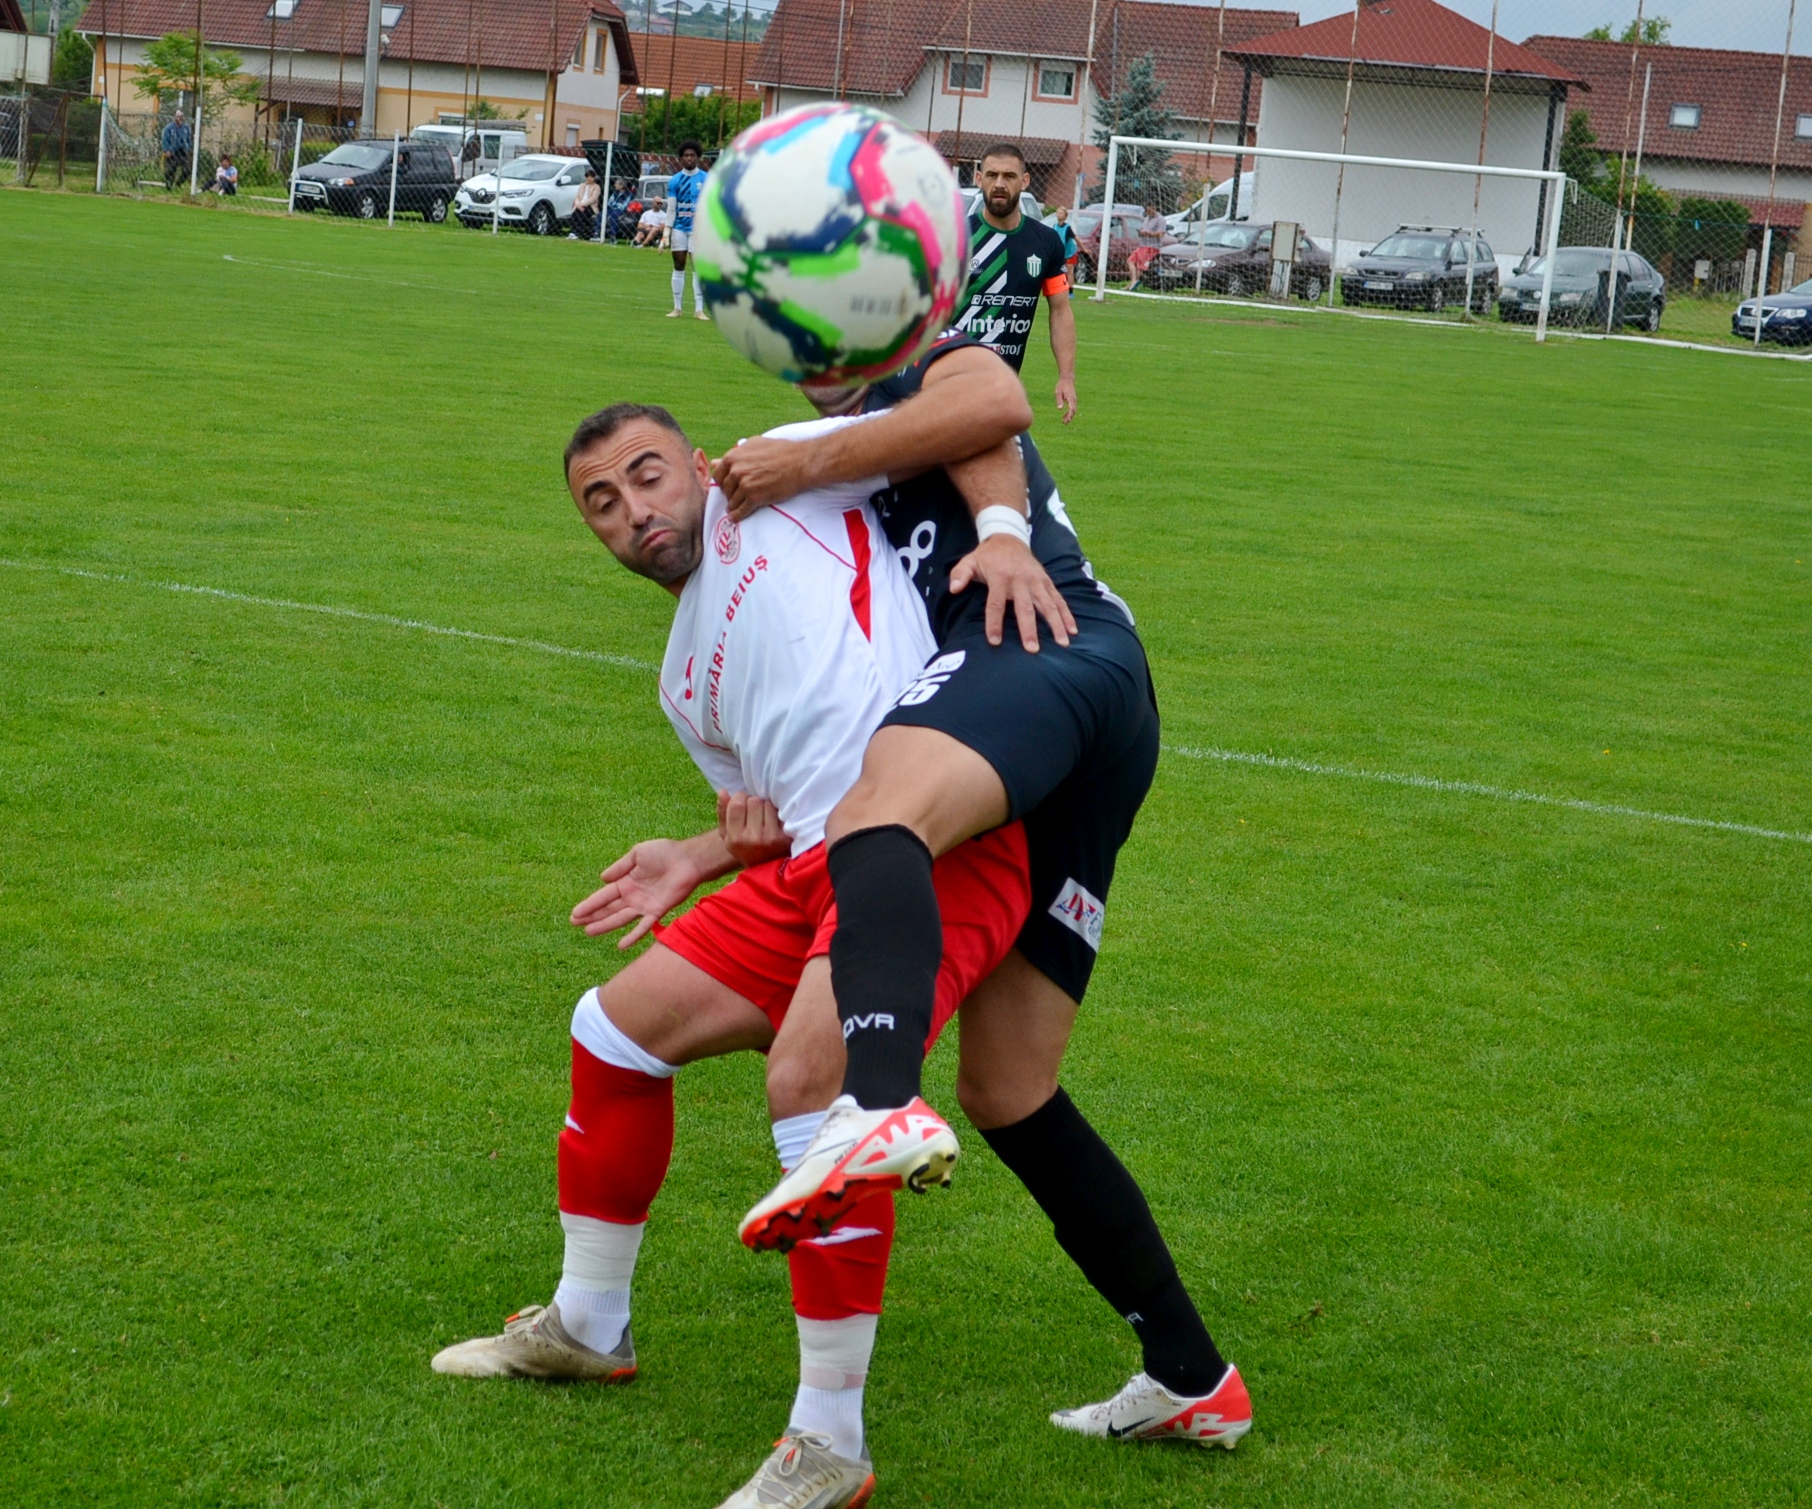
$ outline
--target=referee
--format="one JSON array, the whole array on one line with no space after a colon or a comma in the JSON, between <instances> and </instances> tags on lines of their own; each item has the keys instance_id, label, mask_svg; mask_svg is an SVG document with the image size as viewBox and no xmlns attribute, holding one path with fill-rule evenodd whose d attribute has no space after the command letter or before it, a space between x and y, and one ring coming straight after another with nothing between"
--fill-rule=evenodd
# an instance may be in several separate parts
<instances>
[{"instance_id":1,"label":"referee","mask_svg":"<svg viewBox=\"0 0 1812 1509\"><path fill-rule=\"evenodd\" d=\"M981 159L976 181L982 196L970 221L971 264L966 306L954 326L1002 356L1017 372L1021 367L1040 295L1049 301L1049 334L1058 372L1054 397L1065 425L1076 415L1074 318L1064 266L1066 251L1061 234L1021 213L1021 194L1029 187L1030 172L1020 147L1009 143L990 145Z\"/></svg>"}]
</instances>

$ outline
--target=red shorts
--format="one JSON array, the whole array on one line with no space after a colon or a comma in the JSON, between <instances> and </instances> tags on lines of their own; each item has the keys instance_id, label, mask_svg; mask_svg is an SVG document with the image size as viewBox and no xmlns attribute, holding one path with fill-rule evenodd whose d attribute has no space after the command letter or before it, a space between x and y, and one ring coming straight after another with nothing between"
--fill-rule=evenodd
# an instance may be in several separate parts
<instances>
[{"instance_id":1,"label":"red shorts","mask_svg":"<svg viewBox=\"0 0 1812 1509\"><path fill-rule=\"evenodd\" d=\"M654 934L664 945L758 1007L778 1029L786 1014L807 960L829 953L837 912L823 843L799 855L751 867ZM944 953L938 977L929 1050L962 1001L996 967L1014 945L1031 905L1027 847L1022 825L1016 822L961 844L935 862L934 875L943 927Z\"/></svg>"}]
</instances>

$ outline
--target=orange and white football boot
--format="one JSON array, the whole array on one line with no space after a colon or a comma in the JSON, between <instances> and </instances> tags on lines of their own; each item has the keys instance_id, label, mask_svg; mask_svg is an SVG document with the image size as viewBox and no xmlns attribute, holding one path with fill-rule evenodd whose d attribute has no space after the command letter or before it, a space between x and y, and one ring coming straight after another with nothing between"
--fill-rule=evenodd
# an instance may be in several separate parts
<instances>
[{"instance_id":1,"label":"orange and white football boot","mask_svg":"<svg viewBox=\"0 0 1812 1509\"><path fill-rule=\"evenodd\" d=\"M738 1228L742 1242L751 1249L788 1251L800 1241L826 1234L848 1210L865 1198L902 1187L921 1193L932 1185L947 1185L961 1149L946 1121L919 1097L898 1109L864 1110L848 1095L835 1100L822 1126L795 1167L745 1217Z\"/></svg>"},{"instance_id":2,"label":"orange and white football boot","mask_svg":"<svg viewBox=\"0 0 1812 1509\"><path fill-rule=\"evenodd\" d=\"M1252 1426L1251 1398L1236 1368L1230 1365L1214 1390L1207 1396L1191 1398L1176 1395L1141 1371L1109 1401L1053 1413L1050 1418L1059 1428L1094 1437L1140 1441L1172 1439L1222 1446L1231 1451Z\"/></svg>"}]
</instances>

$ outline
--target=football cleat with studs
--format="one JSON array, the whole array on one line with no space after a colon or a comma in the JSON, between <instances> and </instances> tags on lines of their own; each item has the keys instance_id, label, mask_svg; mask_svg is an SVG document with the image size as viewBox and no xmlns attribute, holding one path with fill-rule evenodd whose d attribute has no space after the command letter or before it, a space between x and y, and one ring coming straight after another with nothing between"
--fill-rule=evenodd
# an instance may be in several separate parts
<instances>
[{"instance_id":1,"label":"football cleat with studs","mask_svg":"<svg viewBox=\"0 0 1812 1509\"><path fill-rule=\"evenodd\" d=\"M432 1360L433 1371L463 1377L519 1377L570 1381L627 1382L634 1378L637 1368L632 1338L627 1325L617 1347L609 1354L600 1353L574 1339L562 1324L556 1304L545 1306L531 1305L507 1319L502 1335L478 1338L444 1348Z\"/></svg>"},{"instance_id":2,"label":"football cleat with studs","mask_svg":"<svg viewBox=\"0 0 1812 1509\"><path fill-rule=\"evenodd\" d=\"M721 1504L719 1509L857 1509L869 1501L876 1484L870 1460L847 1460L830 1451L830 1437L816 1432L802 1431L784 1435L750 1480Z\"/></svg>"},{"instance_id":3,"label":"football cleat with studs","mask_svg":"<svg viewBox=\"0 0 1812 1509\"><path fill-rule=\"evenodd\" d=\"M1049 1417L1059 1428L1094 1437L1134 1441L1181 1440L1233 1449L1252 1426L1251 1400L1237 1369L1230 1365L1211 1394L1195 1398L1176 1395L1144 1373L1137 1374L1116 1396L1101 1403L1055 1412Z\"/></svg>"},{"instance_id":4,"label":"football cleat with studs","mask_svg":"<svg viewBox=\"0 0 1812 1509\"><path fill-rule=\"evenodd\" d=\"M828 1233L843 1215L864 1198L905 1187L921 1193L932 1185L949 1185L951 1170L961 1151L946 1121L919 1097L898 1109L864 1110L848 1095L835 1100L825 1121L797 1165L744 1218L738 1231L744 1244L753 1249L789 1251L796 1243Z\"/></svg>"}]
</instances>

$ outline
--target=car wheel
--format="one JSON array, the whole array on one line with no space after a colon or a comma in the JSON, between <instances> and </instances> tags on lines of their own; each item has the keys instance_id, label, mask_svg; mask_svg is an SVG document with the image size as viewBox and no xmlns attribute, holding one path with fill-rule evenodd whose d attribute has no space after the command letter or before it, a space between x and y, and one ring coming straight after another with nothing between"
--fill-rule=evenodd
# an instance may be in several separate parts
<instances>
[{"instance_id":1,"label":"car wheel","mask_svg":"<svg viewBox=\"0 0 1812 1509\"><path fill-rule=\"evenodd\" d=\"M437 224L445 222L448 211L448 198L443 194L437 192L431 199L427 207L423 212L425 221Z\"/></svg>"},{"instance_id":2,"label":"car wheel","mask_svg":"<svg viewBox=\"0 0 1812 1509\"><path fill-rule=\"evenodd\" d=\"M1444 287L1438 284L1430 292L1427 302L1427 308L1430 313L1439 314L1445 311L1446 303L1446 291Z\"/></svg>"},{"instance_id":3,"label":"car wheel","mask_svg":"<svg viewBox=\"0 0 1812 1509\"><path fill-rule=\"evenodd\" d=\"M1322 279L1318 276L1310 276L1303 286L1302 293L1304 298L1310 302L1319 302L1325 290Z\"/></svg>"},{"instance_id":4,"label":"car wheel","mask_svg":"<svg viewBox=\"0 0 1812 1509\"><path fill-rule=\"evenodd\" d=\"M528 219L528 227L531 233L540 236L547 236L553 234L555 229L555 217L549 205L544 200L535 206Z\"/></svg>"},{"instance_id":5,"label":"car wheel","mask_svg":"<svg viewBox=\"0 0 1812 1509\"><path fill-rule=\"evenodd\" d=\"M1651 334L1657 334L1661 327L1664 311L1664 301L1657 299L1652 301L1646 317L1643 323L1646 330Z\"/></svg>"},{"instance_id":6,"label":"car wheel","mask_svg":"<svg viewBox=\"0 0 1812 1509\"><path fill-rule=\"evenodd\" d=\"M1226 277L1224 291L1227 296L1233 298L1243 297L1246 292L1245 282L1241 275L1232 272Z\"/></svg>"},{"instance_id":7,"label":"car wheel","mask_svg":"<svg viewBox=\"0 0 1812 1509\"><path fill-rule=\"evenodd\" d=\"M355 205L355 212L359 218L370 220L376 218L379 211L378 202L375 194L369 190L359 193Z\"/></svg>"}]
</instances>

